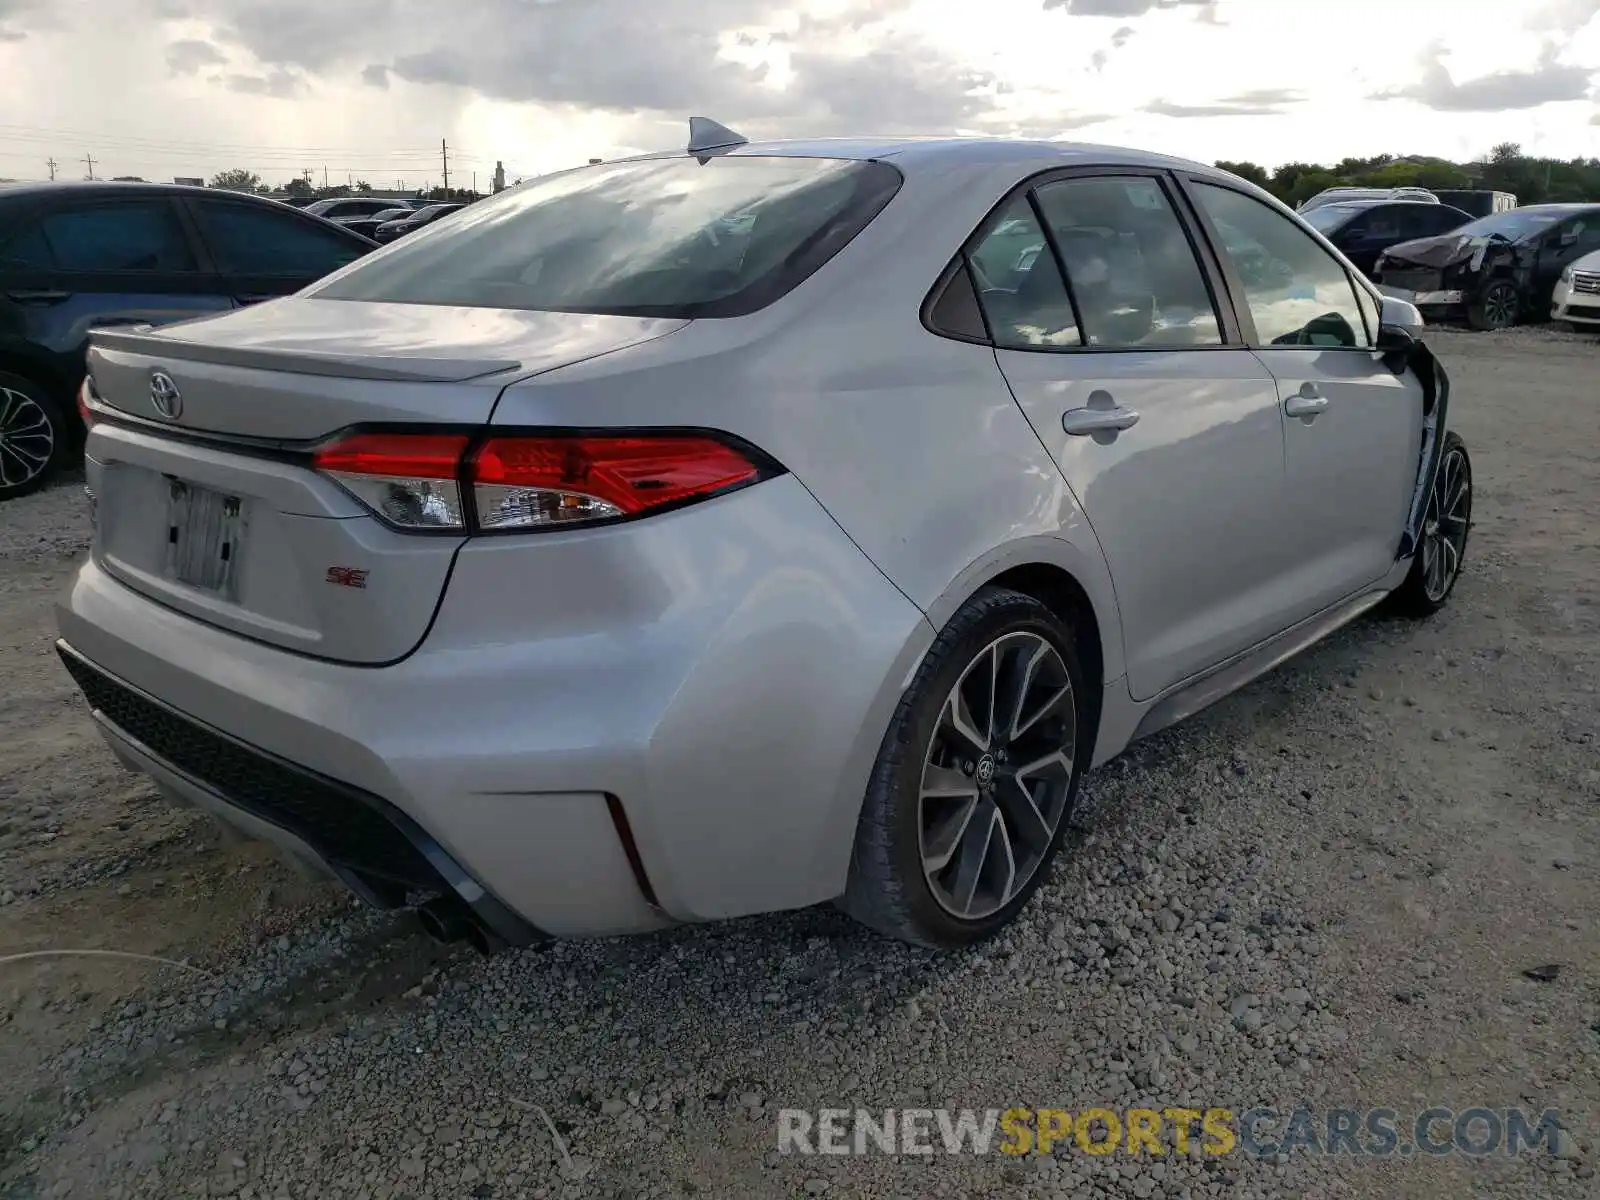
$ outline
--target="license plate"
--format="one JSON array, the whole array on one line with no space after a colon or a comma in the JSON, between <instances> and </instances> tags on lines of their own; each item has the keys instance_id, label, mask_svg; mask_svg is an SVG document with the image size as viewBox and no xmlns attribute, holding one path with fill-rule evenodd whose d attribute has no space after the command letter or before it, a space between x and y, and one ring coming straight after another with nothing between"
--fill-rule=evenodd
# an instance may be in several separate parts
<instances>
[{"instance_id":1,"label":"license plate","mask_svg":"<svg viewBox=\"0 0 1600 1200\"><path fill-rule=\"evenodd\" d=\"M243 531L243 506L239 498L171 478L167 538L167 574L175 580L193 587L231 597Z\"/></svg>"}]
</instances>

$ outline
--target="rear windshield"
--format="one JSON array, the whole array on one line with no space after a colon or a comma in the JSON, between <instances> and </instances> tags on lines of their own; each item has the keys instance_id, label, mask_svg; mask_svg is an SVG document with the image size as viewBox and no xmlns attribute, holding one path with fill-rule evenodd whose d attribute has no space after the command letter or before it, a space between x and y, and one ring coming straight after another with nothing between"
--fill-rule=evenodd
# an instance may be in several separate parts
<instances>
[{"instance_id":1,"label":"rear windshield","mask_svg":"<svg viewBox=\"0 0 1600 1200\"><path fill-rule=\"evenodd\" d=\"M900 186L900 172L883 163L783 157L729 156L701 160L691 157L600 164L541 179L469 207L452 221L425 229L313 291L320 298L685 318L738 316L772 303L821 266L873 219Z\"/></svg>"}]
</instances>

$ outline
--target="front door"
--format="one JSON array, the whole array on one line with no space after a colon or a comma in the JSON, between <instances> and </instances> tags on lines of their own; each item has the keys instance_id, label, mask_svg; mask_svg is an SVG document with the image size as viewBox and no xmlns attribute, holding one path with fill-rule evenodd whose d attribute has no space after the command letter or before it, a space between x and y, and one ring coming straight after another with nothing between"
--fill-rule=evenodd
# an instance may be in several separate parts
<instances>
[{"instance_id":1,"label":"front door","mask_svg":"<svg viewBox=\"0 0 1600 1200\"><path fill-rule=\"evenodd\" d=\"M1075 493L1106 554L1121 616L1130 691L1137 699L1149 698L1275 634L1285 622L1278 514L1284 499L1282 428L1272 376L1221 320L1205 275L1160 174L1079 173L1040 184L1033 200L1021 195L992 224L992 233L971 255L1000 364L1015 397Z\"/></svg>"},{"instance_id":2,"label":"front door","mask_svg":"<svg viewBox=\"0 0 1600 1200\"><path fill-rule=\"evenodd\" d=\"M1287 501L1282 513L1283 529L1294 545L1292 586L1298 616L1311 616L1384 577L1393 566L1416 480L1422 426L1420 385L1413 377L1388 370L1375 349L1377 302L1300 224L1251 196L1221 184L1191 180L1187 184L1228 272L1250 343L1275 380L1284 416Z\"/></svg>"}]
</instances>

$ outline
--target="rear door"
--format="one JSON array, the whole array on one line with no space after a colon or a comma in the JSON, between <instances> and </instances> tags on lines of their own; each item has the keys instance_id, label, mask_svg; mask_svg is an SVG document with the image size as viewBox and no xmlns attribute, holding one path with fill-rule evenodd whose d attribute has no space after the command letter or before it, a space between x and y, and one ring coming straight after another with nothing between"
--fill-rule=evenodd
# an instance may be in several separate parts
<instances>
[{"instance_id":1,"label":"rear door","mask_svg":"<svg viewBox=\"0 0 1600 1200\"><path fill-rule=\"evenodd\" d=\"M1415 223L1409 223L1404 210L1421 206L1400 204L1380 204L1372 207L1352 219L1346 227L1330 238L1363 274L1372 274L1378 255L1387 247L1422 234L1407 232L1415 227Z\"/></svg>"},{"instance_id":2,"label":"rear door","mask_svg":"<svg viewBox=\"0 0 1600 1200\"><path fill-rule=\"evenodd\" d=\"M90 330L167 322L231 309L232 303L222 282L193 241L172 198L149 194L97 199L77 199L37 206L19 219L0 246L0 317L10 337L53 354L79 371Z\"/></svg>"},{"instance_id":3,"label":"rear door","mask_svg":"<svg viewBox=\"0 0 1600 1200\"><path fill-rule=\"evenodd\" d=\"M1281 526L1294 545L1292 588L1298 617L1309 616L1381 579L1393 565L1415 482L1421 434L1420 389L1415 378L1389 370L1375 349L1377 302L1301 224L1252 196L1221 182L1191 178L1185 183L1228 274L1247 340L1274 377L1283 409L1288 488Z\"/></svg>"},{"instance_id":4,"label":"rear door","mask_svg":"<svg viewBox=\"0 0 1600 1200\"><path fill-rule=\"evenodd\" d=\"M1011 200L978 238L969 255L1001 368L1029 421L1073 488L1106 554L1122 619L1130 690L1136 698L1148 698L1272 635L1284 625L1280 509L1284 501L1283 437L1274 382L1259 360L1244 347L1175 208L1169 182L1156 172L1075 171L1059 174Z\"/></svg>"},{"instance_id":5,"label":"rear door","mask_svg":"<svg viewBox=\"0 0 1600 1200\"><path fill-rule=\"evenodd\" d=\"M338 227L291 210L235 199L210 197L187 200L208 247L223 274L233 300L242 305L292 294L356 259L372 248L359 237Z\"/></svg>"}]
</instances>

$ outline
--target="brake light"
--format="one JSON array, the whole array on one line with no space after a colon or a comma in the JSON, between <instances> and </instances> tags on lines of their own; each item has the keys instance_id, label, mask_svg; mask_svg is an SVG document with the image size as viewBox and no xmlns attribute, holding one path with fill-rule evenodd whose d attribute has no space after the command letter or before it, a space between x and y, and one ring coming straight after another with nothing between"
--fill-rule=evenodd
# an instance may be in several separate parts
<instances>
[{"instance_id":1,"label":"brake light","mask_svg":"<svg viewBox=\"0 0 1600 1200\"><path fill-rule=\"evenodd\" d=\"M92 377L86 376L77 394L77 410L85 429L91 428L98 418L91 406L91 397L95 395Z\"/></svg>"},{"instance_id":2,"label":"brake light","mask_svg":"<svg viewBox=\"0 0 1600 1200\"><path fill-rule=\"evenodd\" d=\"M470 439L464 434L402 434L374 433L353 435L313 452L313 467L331 477L375 513L397 528L416 530L465 530L466 523L459 480L462 458Z\"/></svg>"},{"instance_id":3,"label":"brake light","mask_svg":"<svg viewBox=\"0 0 1600 1200\"><path fill-rule=\"evenodd\" d=\"M758 480L761 468L734 447L708 436L639 434L624 436L567 435L493 438L477 452L469 470L479 524L485 530L552 527L636 515Z\"/></svg>"},{"instance_id":4,"label":"brake light","mask_svg":"<svg viewBox=\"0 0 1600 1200\"><path fill-rule=\"evenodd\" d=\"M477 530L485 532L549 529L629 517L708 496L764 478L766 467L736 447L711 435L633 433L622 435L555 434L494 436L469 455L467 434L361 433L329 444L313 452L313 464L393 527L409 530L465 531L469 528L462 483L471 488Z\"/></svg>"}]
</instances>

